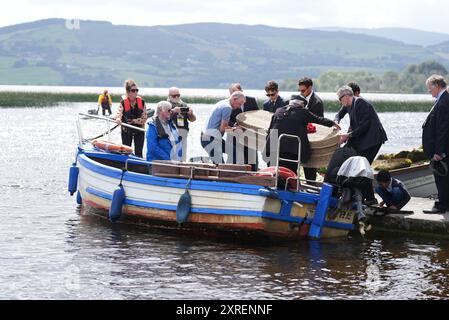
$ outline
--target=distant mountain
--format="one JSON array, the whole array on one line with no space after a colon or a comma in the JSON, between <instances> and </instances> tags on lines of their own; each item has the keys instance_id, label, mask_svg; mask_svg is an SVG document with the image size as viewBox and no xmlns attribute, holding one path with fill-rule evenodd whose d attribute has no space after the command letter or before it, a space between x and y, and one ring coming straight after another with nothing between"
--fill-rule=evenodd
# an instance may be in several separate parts
<instances>
[{"instance_id":1,"label":"distant mountain","mask_svg":"<svg viewBox=\"0 0 449 320\"><path fill-rule=\"evenodd\" d=\"M337 32L337 31L350 33L361 34L389 39L402 42L408 44L423 46L425 47L439 44L446 41L449 41L449 34L425 31L407 28L375 28L371 29L363 28L352 28L330 27L325 27L323 28L317 28L314 30L328 31L332 31Z\"/></svg>"},{"instance_id":2,"label":"distant mountain","mask_svg":"<svg viewBox=\"0 0 449 320\"><path fill-rule=\"evenodd\" d=\"M295 79L305 75L316 77L322 72L330 69L379 71L400 70L409 64L434 59L448 65L449 59L444 52L435 52L431 49L383 38L351 33L300 29L277 28L260 25L256 26L209 23L146 27L115 25L108 22L90 21L80 21L80 28L67 27L64 19L49 19L35 22L0 28L0 84L69 85L104 86L121 86L126 78L135 78L141 86L166 87L170 86L214 88L227 87L229 83L239 81L247 88L262 88L267 80Z\"/></svg>"}]
</instances>

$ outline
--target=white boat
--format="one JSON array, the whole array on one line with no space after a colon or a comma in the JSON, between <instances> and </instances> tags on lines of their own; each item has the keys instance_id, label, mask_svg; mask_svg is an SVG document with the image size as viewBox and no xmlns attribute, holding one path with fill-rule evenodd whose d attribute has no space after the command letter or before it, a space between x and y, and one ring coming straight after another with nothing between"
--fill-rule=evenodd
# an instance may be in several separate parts
<instances>
[{"instance_id":1,"label":"white boat","mask_svg":"<svg viewBox=\"0 0 449 320\"><path fill-rule=\"evenodd\" d=\"M303 189L286 191L277 189L277 176L271 176L274 185L270 186L269 179L254 172L239 172L229 167L225 169L215 169L192 163L185 163L181 167L191 173L189 178L182 175L182 171L169 161L165 165L176 170L174 174L155 169L156 165L164 167L164 162L150 163L132 155L116 154L97 149L88 141L80 138L75 162L71 168L69 178L69 190L71 194L77 193L77 201L90 211L114 221L125 222L143 221L156 227L175 229L179 231L200 232L208 235L218 233L233 237L237 236L295 240L307 238L345 237L354 227L355 211L351 209L337 209L337 199L332 197L332 186L325 184L315 192L308 192ZM186 208L180 200L187 190L191 198L185 216L180 218L180 212ZM240 173L244 180L239 180ZM231 181L243 181L238 183Z\"/></svg>"}]
</instances>

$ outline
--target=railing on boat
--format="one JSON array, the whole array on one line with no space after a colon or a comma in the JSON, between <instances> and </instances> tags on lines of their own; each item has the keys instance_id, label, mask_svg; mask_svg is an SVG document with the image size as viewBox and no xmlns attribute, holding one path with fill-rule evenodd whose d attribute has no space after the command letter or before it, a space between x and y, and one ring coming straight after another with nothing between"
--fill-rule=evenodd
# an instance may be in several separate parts
<instances>
[{"instance_id":1,"label":"railing on boat","mask_svg":"<svg viewBox=\"0 0 449 320\"><path fill-rule=\"evenodd\" d=\"M82 117L106 121L107 131L100 136L102 136L107 134L109 139L111 139L110 135L112 130L110 124L110 123L114 123L118 125L115 120L111 119L111 118L95 115L83 113L78 113L77 124L77 128L79 140L80 144L81 144L86 141L93 140L91 139L84 139L80 121ZM122 123L119 125L129 128L144 132L147 131L143 128L142 128L130 125L125 123Z\"/></svg>"}]
</instances>

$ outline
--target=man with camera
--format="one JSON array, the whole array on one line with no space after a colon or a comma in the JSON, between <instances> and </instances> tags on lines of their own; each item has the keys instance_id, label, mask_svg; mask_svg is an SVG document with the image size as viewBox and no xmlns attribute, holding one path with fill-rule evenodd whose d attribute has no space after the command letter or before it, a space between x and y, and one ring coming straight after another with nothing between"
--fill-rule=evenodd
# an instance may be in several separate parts
<instances>
[{"instance_id":1,"label":"man with camera","mask_svg":"<svg viewBox=\"0 0 449 320\"><path fill-rule=\"evenodd\" d=\"M189 130L189 121L192 122L196 121L196 117L194 114L192 109L188 107L186 103L182 101L179 89L175 87L170 87L167 101L171 103L172 107L172 112L171 119L175 125L178 130L179 134L181 138L182 146L182 161L186 161L187 153L187 138Z\"/></svg>"}]
</instances>

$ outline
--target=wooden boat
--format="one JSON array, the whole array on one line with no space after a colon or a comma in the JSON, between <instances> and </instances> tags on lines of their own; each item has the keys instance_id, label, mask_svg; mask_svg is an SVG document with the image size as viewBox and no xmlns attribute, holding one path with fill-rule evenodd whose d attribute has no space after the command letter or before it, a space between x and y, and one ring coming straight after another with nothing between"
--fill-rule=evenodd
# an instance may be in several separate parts
<instances>
[{"instance_id":1,"label":"wooden boat","mask_svg":"<svg viewBox=\"0 0 449 320\"><path fill-rule=\"evenodd\" d=\"M267 134L273 113L262 110L256 110L242 113L237 116L237 123L246 130L242 133L234 133L239 143L245 145L254 150L263 150L266 140ZM337 131L331 128L315 124L318 132L314 133L308 134L311 150L311 156L308 162L302 164L304 167L319 168L327 166L332 155L339 145L340 137Z\"/></svg>"},{"instance_id":2,"label":"wooden boat","mask_svg":"<svg viewBox=\"0 0 449 320\"><path fill-rule=\"evenodd\" d=\"M110 218L111 207L116 205L114 198L117 187L121 184L124 191L119 222L143 221L158 228L167 228L181 231L225 234L229 236L254 236L272 239L281 239L294 240L308 238L325 238L345 236L354 226L355 211L336 209L337 200L331 197L333 187L325 184L315 192L275 190L273 176L258 176L247 168L227 166L219 168L209 164L158 162L150 163L131 155L115 154L97 149L90 142L84 141L78 146L77 158L70 171L69 190L73 193L77 192L77 200L91 212ZM187 190L192 198L187 219L182 223L177 223L177 212L180 198Z\"/></svg>"}]
</instances>

